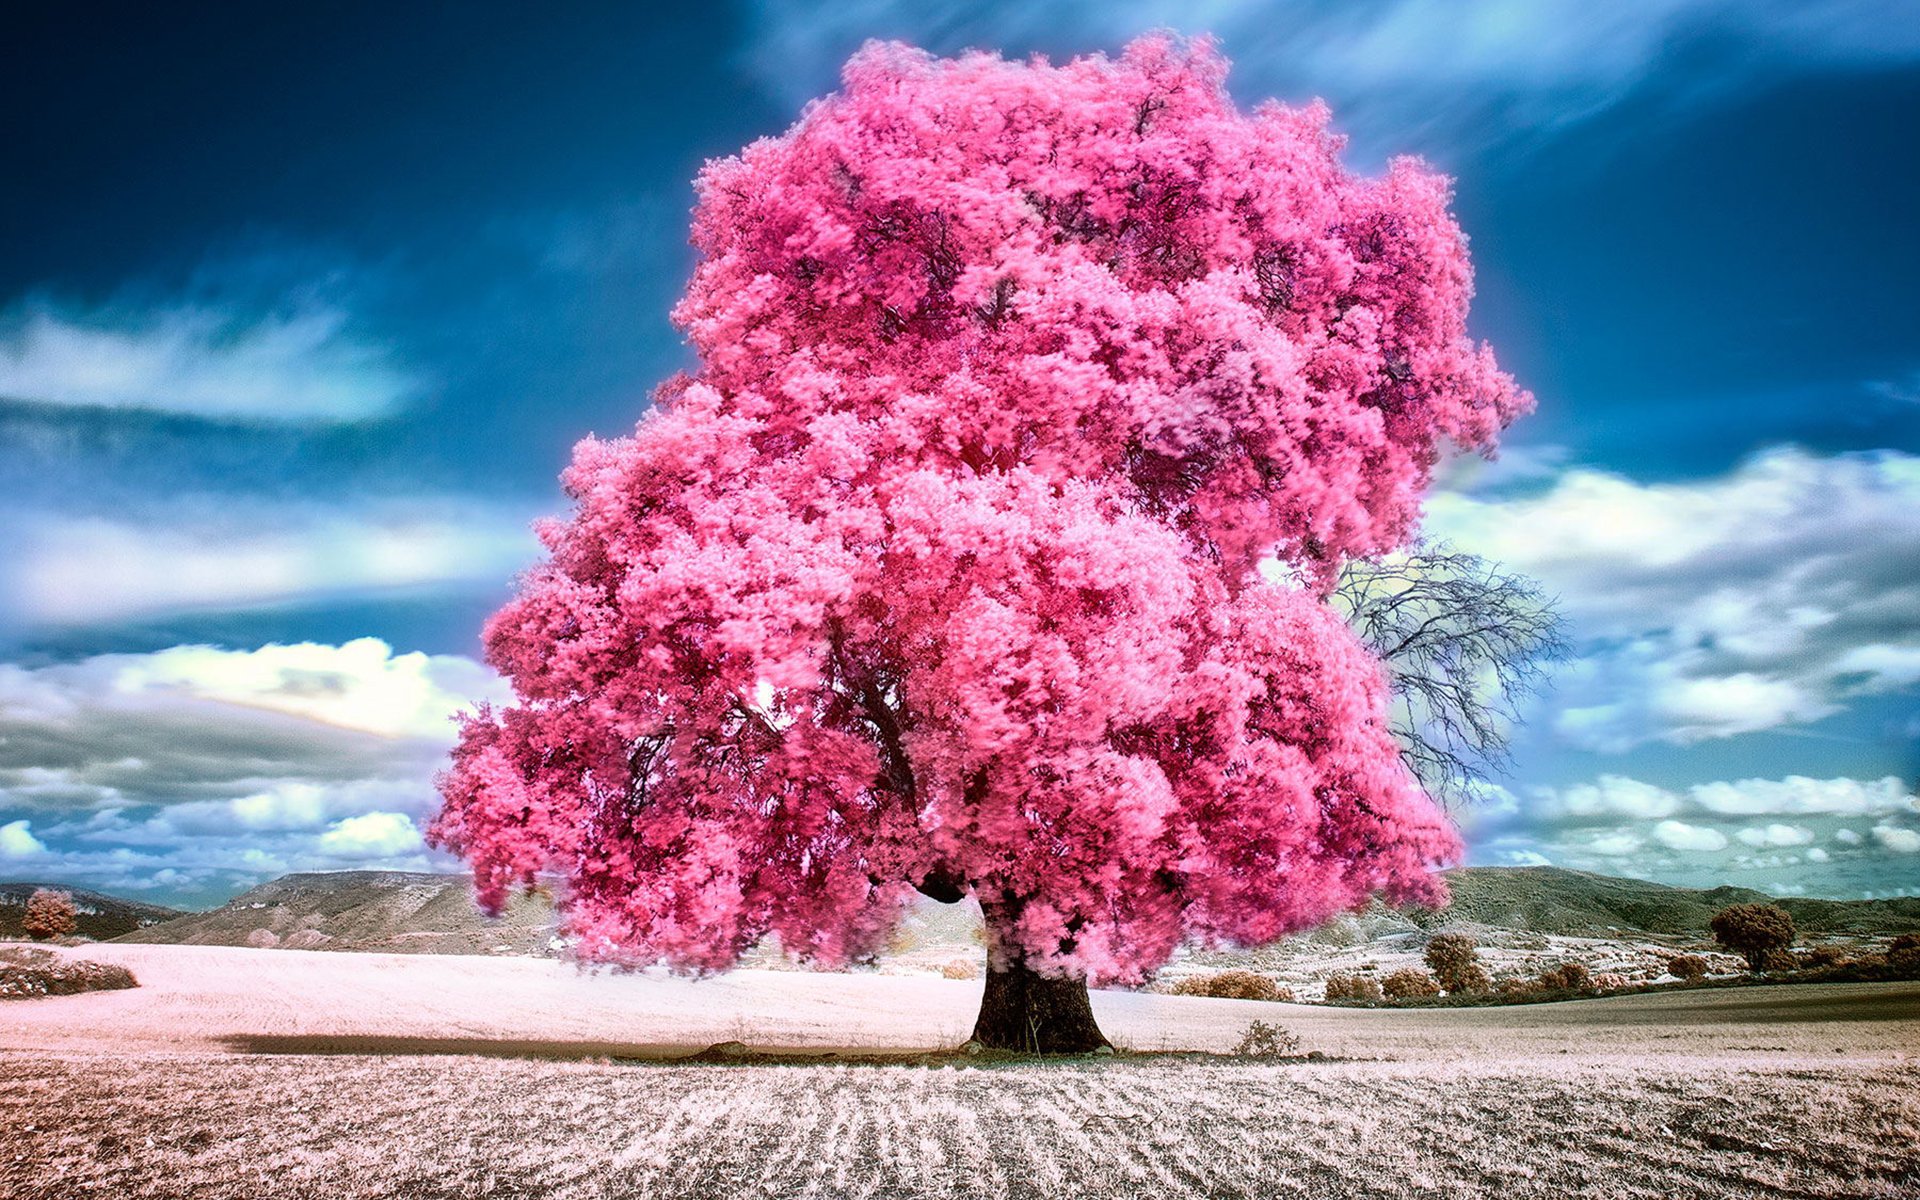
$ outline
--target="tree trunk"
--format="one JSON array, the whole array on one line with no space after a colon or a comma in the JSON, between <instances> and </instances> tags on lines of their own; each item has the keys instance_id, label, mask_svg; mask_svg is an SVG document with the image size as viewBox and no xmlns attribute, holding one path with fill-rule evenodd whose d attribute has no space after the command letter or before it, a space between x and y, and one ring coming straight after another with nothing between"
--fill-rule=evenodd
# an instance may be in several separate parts
<instances>
[{"instance_id":1,"label":"tree trunk","mask_svg":"<svg viewBox=\"0 0 1920 1200\"><path fill-rule=\"evenodd\" d=\"M997 910L987 907L989 960L983 999L971 1040L987 1048L1037 1054L1086 1054L1112 1046L1096 1024L1084 978L1043 975L1026 964L1011 940L996 934Z\"/></svg>"}]
</instances>

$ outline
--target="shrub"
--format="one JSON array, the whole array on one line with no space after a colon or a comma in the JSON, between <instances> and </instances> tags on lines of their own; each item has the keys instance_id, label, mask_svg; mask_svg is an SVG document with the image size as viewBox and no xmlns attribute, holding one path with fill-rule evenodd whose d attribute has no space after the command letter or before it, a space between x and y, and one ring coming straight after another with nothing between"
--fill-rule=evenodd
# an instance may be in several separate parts
<instances>
[{"instance_id":1,"label":"shrub","mask_svg":"<svg viewBox=\"0 0 1920 1200\"><path fill-rule=\"evenodd\" d=\"M1492 990L1492 980L1484 966L1477 962L1462 970L1454 979L1441 981L1450 994L1459 995L1471 995L1486 994Z\"/></svg>"},{"instance_id":2,"label":"shrub","mask_svg":"<svg viewBox=\"0 0 1920 1200\"><path fill-rule=\"evenodd\" d=\"M1895 938L1889 945L1885 954L1885 961L1898 971L1920 971L1920 935L1912 934L1904 934Z\"/></svg>"},{"instance_id":3,"label":"shrub","mask_svg":"<svg viewBox=\"0 0 1920 1200\"><path fill-rule=\"evenodd\" d=\"M1424 960L1441 986L1451 993L1475 993L1488 991L1490 983L1474 942L1469 936L1457 933L1442 933L1431 938L1425 950Z\"/></svg>"},{"instance_id":4,"label":"shrub","mask_svg":"<svg viewBox=\"0 0 1920 1200\"><path fill-rule=\"evenodd\" d=\"M1709 970L1707 960L1699 955L1685 954L1671 957L1666 965L1667 972L1676 978L1691 983L1698 983L1706 977Z\"/></svg>"},{"instance_id":5,"label":"shrub","mask_svg":"<svg viewBox=\"0 0 1920 1200\"><path fill-rule=\"evenodd\" d=\"M949 961L942 967L941 972L946 979L955 980L970 980L976 978L979 973L977 965L970 959L961 958Z\"/></svg>"},{"instance_id":6,"label":"shrub","mask_svg":"<svg viewBox=\"0 0 1920 1200\"><path fill-rule=\"evenodd\" d=\"M1605 972L1594 975L1592 979L1592 986L1601 992L1610 992L1622 990L1629 985L1629 981L1625 975L1613 972Z\"/></svg>"},{"instance_id":7,"label":"shrub","mask_svg":"<svg viewBox=\"0 0 1920 1200\"><path fill-rule=\"evenodd\" d=\"M1250 970L1231 969L1211 974L1191 976L1177 982L1171 990L1174 995L1290 1002L1295 998L1293 992L1276 984L1270 977Z\"/></svg>"},{"instance_id":8,"label":"shrub","mask_svg":"<svg viewBox=\"0 0 1920 1200\"><path fill-rule=\"evenodd\" d=\"M127 969L117 965L64 957L51 951L33 947L0 947L0 998L21 998L73 994L95 990L114 990L137 986L137 981Z\"/></svg>"},{"instance_id":9,"label":"shrub","mask_svg":"<svg viewBox=\"0 0 1920 1200\"><path fill-rule=\"evenodd\" d=\"M1383 998L1382 985L1371 977L1353 973L1337 972L1328 976L1325 983L1325 998L1329 1001L1343 1000L1364 1001L1377 1001Z\"/></svg>"},{"instance_id":10,"label":"shrub","mask_svg":"<svg viewBox=\"0 0 1920 1200\"><path fill-rule=\"evenodd\" d=\"M1565 991L1588 991L1592 985L1592 973L1584 963L1570 961L1542 971L1538 977L1540 985L1544 990Z\"/></svg>"},{"instance_id":11,"label":"shrub","mask_svg":"<svg viewBox=\"0 0 1920 1200\"><path fill-rule=\"evenodd\" d=\"M1751 971L1756 972L1779 967L1780 952L1792 945L1797 933L1790 914L1776 905L1756 903L1732 905L1722 910L1711 919L1710 926L1717 942L1745 958Z\"/></svg>"},{"instance_id":12,"label":"shrub","mask_svg":"<svg viewBox=\"0 0 1920 1200\"><path fill-rule=\"evenodd\" d=\"M1816 946L1801 953L1796 957L1795 965L1804 969L1825 969L1846 965L1850 957L1837 947L1829 946Z\"/></svg>"},{"instance_id":13,"label":"shrub","mask_svg":"<svg viewBox=\"0 0 1920 1200\"><path fill-rule=\"evenodd\" d=\"M1236 1056L1266 1058L1291 1056L1299 1051L1300 1041L1297 1035L1279 1026L1255 1019L1247 1028L1234 1052Z\"/></svg>"},{"instance_id":14,"label":"shrub","mask_svg":"<svg viewBox=\"0 0 1920 1200\"><path fill-rule=\"evenodd\" d=\"M1539 981L1525 976L1510 975L1502 977L1495 982L1495 990L1498 995L1508 998L1515 998L1538 994L1542 989Z\"/></svg>"},{"instance_id":15,"label":"shrub","mask_svg":"<svg viewBox=\"0 0 1920 1200\"><path fill-rule=\"evenodd\" d=\"M1394 999L1405 999L1438 996L1441 991L1440 983L1428 972L1422 969L1409 967L1389 973L1381 982L1380 986L1386 997Z\"/></svg>"},{"instance_id":16,"label":"shrub","mask_svg":"<svg viewBox=\"0 0 1920 1200\"><path fill-rule=\"evenodd\" d=\"M67 892L41 888L35 890L28 900L22 920L22 930L35 940L50 940L73 933L77 926L77 914L72 896Z\"/></svg>"}]
</instances>

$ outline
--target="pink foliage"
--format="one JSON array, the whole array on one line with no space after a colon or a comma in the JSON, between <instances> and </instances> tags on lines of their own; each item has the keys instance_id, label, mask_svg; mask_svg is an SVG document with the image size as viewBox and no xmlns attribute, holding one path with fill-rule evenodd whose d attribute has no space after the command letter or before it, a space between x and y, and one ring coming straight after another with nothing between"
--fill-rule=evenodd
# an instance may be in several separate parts
<instances>
[{"instance_id":1,"label":"pink foliage","mask_svg":"<svg viewBox=\"0 0 1920 1200\"><path fill-rule=\"evenodd\" d=\"M1403 769L1387 732L1382 670L1321 599L1340 562L1405 543L1442 442L1481 448L1531 403L1464 332L1471 273L1444 179L1407 160L1376 181L1346 174L1323 108L1236 110L1212 46L1148 37L1116 59L1015 63L977 54L948 62L899 45L870 45L846 66L844 91L812 106L793 130L704 169L692 239L703 256L676 318L701 356L699 374L670 381L629 439L582 442L565 480L576 511L541 531L551 556L486 628L490 660L514 682L518 703L466 719L433 837L470 858L487 904L542 871L564 874L570 923L587 954L715 971L770 931L795 953L836 965L878 948L916 888L971 890L1005 925L1001 938L1043 969L1102 981L1140 979L1186 938L1262 943L1364 902L1370 893L1437 900L1431 869L1459 852L1454 830ZM1297 586L1268 582L1256 568L1268 556L1290 565Z\"/></svg>"}]
</instances>

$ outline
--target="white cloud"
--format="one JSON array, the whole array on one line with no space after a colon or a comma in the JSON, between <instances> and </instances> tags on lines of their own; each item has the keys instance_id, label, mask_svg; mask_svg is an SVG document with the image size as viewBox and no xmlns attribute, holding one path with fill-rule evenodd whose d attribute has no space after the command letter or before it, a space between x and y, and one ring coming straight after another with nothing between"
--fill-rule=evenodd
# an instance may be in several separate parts
<instances>
[{"instance_id":1,"label":"white cloud","mask_svg":"<svg viewBox=\"0 0 1920 1200\"><path fill-rule=\"evenodd\" d=\"M1809 828L1781 823L1772 823L1765 826L1753 826L1740 829L1736 835L1743 844L1755 847L1789 847L1809 844L1815 840L1815 835Z\"/></svg>"},{"instance_id":2,"label":"white cloud","mask_svg":"<svg viewBox=\"0 0 1920 1200\"><path fill-rule=\"evenodd\" d=\"M318 846L325 853L353 859L382 859L419 851L423 846L420 830L408 816L394 812L373 812L345 819L332 826L319 839Z\"/></svg>"},{"instance_id":3,"label":"white cloud","mask_svg":"<svg viewBox=\"0 0 1920 1200\"><path fill-rule=\"evenodd\" d=\"M1569 469L1544 491L1523 495L1439 493L1430 502L1426 533L1540 579L1562 602L1581 656L1559 675L1552 726L1565 741L1585 749L1617 753L1652 739L1680 744L1811 723L1841 711L1856 697L1905 691L1920 681L1920 457L1891 451L1819 457L1792 448L1762 454L1724 476L1681 483L1646 484L1586 468Z\"/></svg>"},{"instance_id":4,"label":"white cloud","mask_svg":"<svg viewBox=\"0 0 1920 1200\"><path fill-rule=\"evenodd\" d=\"M481 700L505 700L508 689L491 671L466 657L394 652L377 640L361 639L338 646L304 643L237 650L185 645L150 654L113 654L35 667L0 663L0 820L0 845L44 845L40 870L101 886L215 890L292 870L368 865L422 869L447 863L427 856L416 828L439 804L432 782L456 733L450 715Z\"/></svg>"},{"instance_id":5,"label":"white cloud","mask_svg":"<svg viewBox=\"0 0 1920 1200\"><path fill-rule=\"evenodd\" d=\"M1653 832L1654 839L1670 849L1693 852L1709 852L1724 849L1728 844L1726 836L1717 830L1689 824L1676 820L1665 820L1655 826Z\"/></svg>"},{"instance_id":6,"label":"white cloud","mask_svg":"<svg viewBox=\"0 0 1920 1200\"><path fill-rule=\"evenodd\" d=\"M1642 838L1635 834L1625 831L1618 831L1597 837L1587 844L1586 849L1592 853L1609 857L1618 857L1631 855L1639 851L1644 843Z\"/></svg>"},{"instance_id":7,"label":"white cloud","mask_svg":"<svg viewBox=\"0 0 1920 1200\"><path fill-rule=\"evenodd\" d=\"M1574 826L1612 823L1624 819L1657 820L1679 816L1716 821L1759 816L1882 816L1920 812L1920 799L1895 775L1873 780L1847 778L1817 779L1793 775L1777 780L1757 779L1703 782L1676 791L1627 777L1607 774L1590 783L1532 790L1521 815L1525 820ZM1761 829L1770 845L1804 844L1807 839L1780 841L1798 827L1777 822Z\"/></svg>"},{"instance_id":8,"label":"white cloud","mask_svg":"<svg viewBox=\"0 0 1920 1200\"><path fill-rule=\"evenodd\" d=\"M251 422L339 422L377 418L402 405L418 387L417 381L394 364L386 351L350 336L345 312L311 300L284 311L251 318L205 306L182 306L141 312L115 308L75 314L41 303L22 304L0 322L0 398L67 407L156 411L210 419Z\"/></svg>"},{"instance_id":9,"label":"white cloud","mask_svg":"<svg viewBox=\"0 0 1920 1200\"><path fill-rule=\"evenodd\" d=\"M478 700L504 698L503 684L491 670L463 656L396 653L379 639L360 638L338 646L318 643L269 644L252 651L189 644L147 654L109 654L39 668L0 663L0 713L18 738L29 723L40 721L62 730L84 729L86 721L155 722L173 717L214 730L221 721L238 727L249 711L298 719L285 727L324 735L327 728L444 745L452 739L449 714ZM151 768L150 757L178 747L163 745L135 746L123 749L145 749L149 755L115 752L115 777L136 777ZM21 781L42 784L74 778L43 763L21 763ZM0 744L0 773L9 765L4 742Z\"/></svg>"},{"instance_id":10,"label":"white cloud","mask_svg":"<svg viewBox=\"0 0 1920 1200\"><path fill-rule=\"evenodd\" d=\"M1916 830L1887 824L1873 826L1872 834L1875 840L1886 849L1896 853L1907 854L1920 853L1920 830Z\"/></svg>"},{"instance_id":11,"label":"white cloud","mask_svg":"<svg viewBox=\"0 0 1920 1200\"><path fill-rule=\"evenodd\" d=\"M1705 782L1668 788L1618 775L1604 775L1589 783L1527 789L1515 807L1467 811L1464 821L1472 862L1509 865L1538 858L1572 869L1639 876L1687 886L1709 887L1732 883L1778 891L1789 887L1820 895L1894 894L1912 884L1911 854L1920 852L1920 795L1895 776L1876 780L1787 778ZM1864 819L1873 823L1870 837L1847 824Z\"/></svg>"},{"instance_id":12,"label":"white cloud","mask_svg":"<svg viewBox=\"0 0 1920 1200\"><path fill-rule=\"evenodd\" d=\"M273 788L225 802L221 807L227 817L245 830L311 829L323 822L327 808L327 789L311 783L288 782Z\"/></svg>"},{"instance_id":13,"label":"white cloud","mask_svg":"<svg viewBox=\"0 0 1920 1200\"><path fill-rule=\"evenodd\" d=\"M421 498L351 510L312 506L249 505L218 511L198 508L150 512L141 520L18 513L5 523L12 554L7 579L0 583L0 622L49 627L106 622L197 610L229 610L411 587L498 583L533 561L539 550L526 512L441 498Z\"/></svg>"},{"instance_id":14,"label":"white cloud","mask_svg":"<svg viewBox=\"0 0 1920 1200\"><path fill-rule=\"evenodd\" d=\"M1530 850L1509 850L1500 852L1497 856L1502 864L1521 867L1544 866L1552 865L1551 860L1539 852Z\"/></svg>"},{"instance_id":15,"label":"white cloud","mask_svg":"<svg viewBox=\"0 0 1920 1200\"><path fill-rule=\"evenodd\" d=\"M1873 816L1916 810L1920 803L1897 776L1888 776L1875 780L1840 778L1822 780L1790 775L1780 780L1753 779L1699 784L1690 789L1690 797L1700 809L1719 814L1749 816L1823 814Z\"/></svg>"},{"instance_id":16,"label":"white cloud","mask_svg":"<svg viewBox=\"0 0 1920 1200\"><path fill-rule=\"evenodd\" d=\"M30 822L25 819L19 819L0 825L0 857L11 858L22 858L44 854L47 848L32 832Z\"/></svg>"},{"instance_id":17,"label":"white cloud","mask_svg":"<svg viewBox=\"0 0 1920 1200\"><path fill-rule=\"evenodd\" d=\"M1593 783L1577 785L1541 796L1542 806L1557 806L1558 810L1572 817L1610 817L1657 818L1669 816L1678 810L1683 801L1675 793L1637 780L1615 775L1603 775Z\"/></svg>"},{"instance_id":18,"label":"white cloud","mask_svg":"<svg viewBox=\"0 0 1920 1200\"><path fill-rule=\"evenodd\" d=\"M1801 5L1783 0L1658 0L1626 6L1563 0L1393 0L1363 5L1320 0L1067 0L1046 5L937 0L902 5L886 0L761 0L747 63L769 91L796 105L831 86L841 61L867 37L902 38L946 54L977 45L1007 52L1115 50L1131 36L1158 27L1216 34L1236 62L1235 89L1246 98L1275 94L1296 101L1320 94L1333 101L1342 126L1357 131L1369 151L1405 149L1405 141L1460 143L1498 135L1545 135L1610 109L1630 97L1650 94L1673 108L1705 105L1796 73L1910 62L1920 56L1920 36L1897 2ZM1680 72L1660 71L1671 55L1692 44L1711 46L1715 53Z\"/></svg>"},{"instance_id":19,"label":"white cloud","mask_svg":"<svg viewBox=\"0 0 1920 1200\"><path fill-rule=\"evenodd\" d=\"M449 714L477 697L499 695L497 676L474 661L460 656L431 656L418 652L396 654L380 639L362 637L338 646L306 642L289 645L270 644L250 652L187 644L143 656L118 656L111 686L116 694L168 694L289 714L335 726L397 738L443 739L447 736Z\"/></svg>"},{"instance_id":20,"label":"white cloud","mask_svg":"<svg viewBox=\"0 0 1920 1200\"><path fill-rule=\"evenodd\" d=\"M1836 669L1845 674L1859 674L1873 679L1887 689L1906 688L1920 682L1920 645L1891 645L1882 644L1858 647L1845 653L1835 664Z\"/></svg>"}]
</instances>

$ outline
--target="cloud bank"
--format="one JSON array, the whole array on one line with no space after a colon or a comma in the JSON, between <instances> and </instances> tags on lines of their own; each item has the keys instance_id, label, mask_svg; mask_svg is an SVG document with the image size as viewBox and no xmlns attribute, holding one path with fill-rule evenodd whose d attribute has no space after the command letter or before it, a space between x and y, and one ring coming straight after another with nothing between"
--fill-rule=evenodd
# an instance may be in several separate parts
<instances>
[{"instance_id":1,"label":"cloud bank","mask_svg":"<svg viewBox=\"0 0 1920 1200\"><path fill-rule=\"evenodd\" d=\"M1724 476L1677 483L1645 483L1587 468L1569 468L1542 490L1517 495L1440 493L1430 502L1426 532L1537 578L1559 597L1580 646L1580 659L1559 675L1551 720L1564 741L1584 749L1618 753L1652 740L1679 745L1819 722L1860 697L1904 693L1920 686L1920 457L1887 451L1821 457L1787 447L1762 454Z\"/></svg>"},{"instance_id":2,"label":"cloud bank","mask_svg":"<svg viewBox=\"0 0 1920 1200\"><path fill-rule=\"evenodd\" d=\"M419 381L396 364L385 349L352 336L345 311L313 301L255 317L199 304L139 312L116 306L88 312L63 310L44 302L29 302L0 318L0 399L61 407L153 411L228 422L354 422L385 416L399 408L418 390Z\"/></svg>"},{"instance_id":3,"label":"cloud bank","mask_svg":"<svg viewBox=\"0 0 1920 1200\"><path fill-rule=\"evenodd\" d=\"M10 873L71 880L108 888L155 889L186 899L219 899L234 887L293 870L446 865L426 856L417 824L437 806L432 781L455 734L450 715L481 700L505 700L505 686L489 669L465 657L398 653L370 637L338 645L304 643L240 650L185 645L152 654L112 654L46 666L0 666L0 852Z\"/></svg>"},{"instance_id":4,"label":"cloud bank","mask_svg":"<svg viewBox=\"0 0 1920 1200\"><path fill-rule=\"evenodd\" d=\"M500 583L534 560L539 548L531 529L532 513L447 497L419 497L348 506L251 502L241 506L162 504L131 518L20 511L0 519L13 551L8 573L0 583L0 627L42 628L106 623L200 610L229 610L419 587Z\"/></svg>"},{"instance_id":5,"label":"cloud bank","mask_svg":"<svg viewBox=\"0 0 1920 1200\"><path fill-rule=\"evenodd\" d=\"M1503 792L1500 802L1468 815L1473 861L1501 865L1556 865L1611 874L1629 874L1690 886L1740 885L1787 895L1814 890L1821 894L1920 895L1920 797L1897 777L1874 779L1789 777L1706 782L1672 790L1620 775L1604 775L1593 781L1565 787L1529 789L1525 797Z\"/></svg>"}]
</instances>

